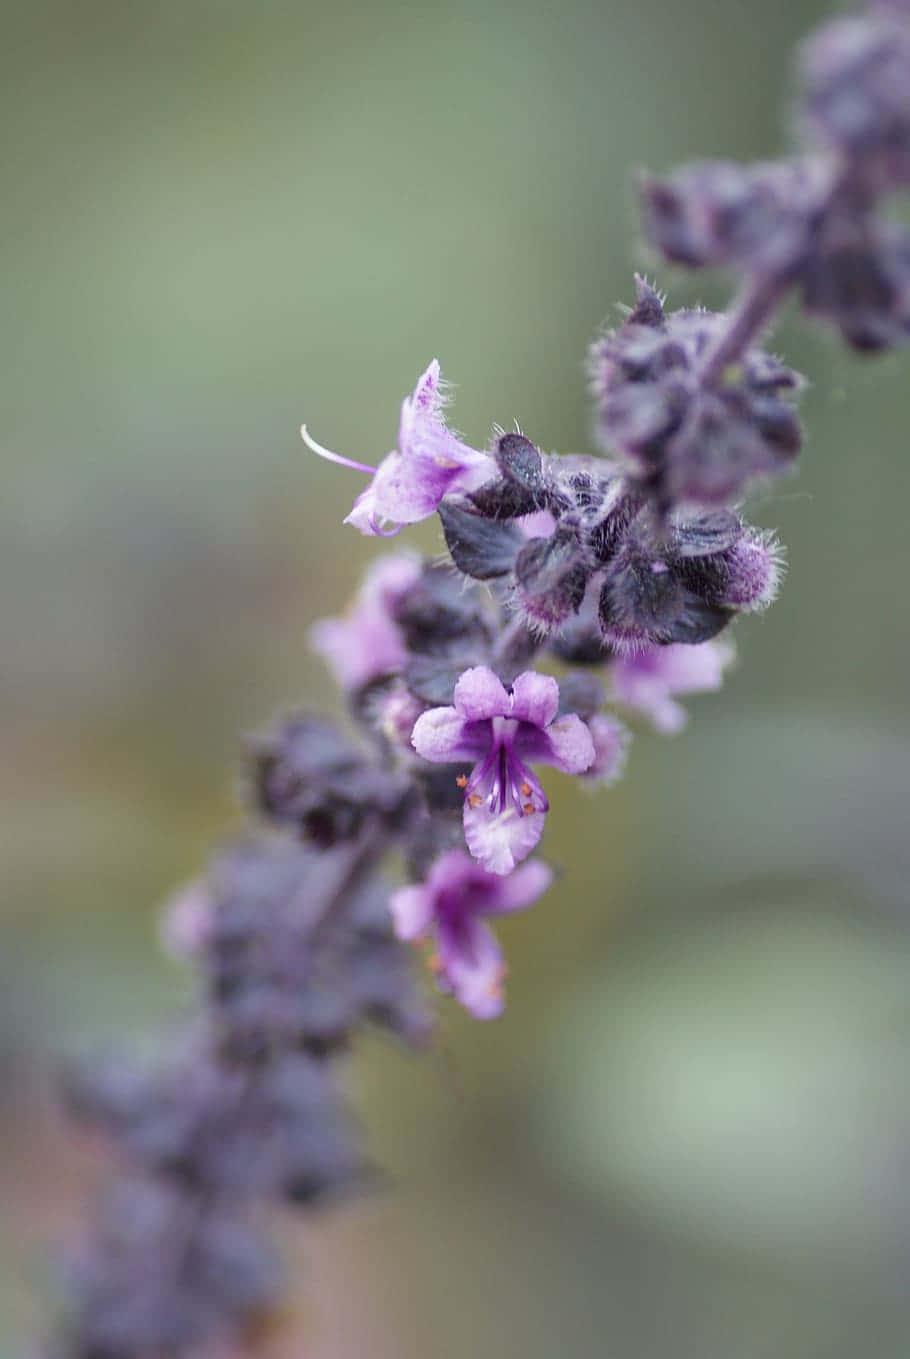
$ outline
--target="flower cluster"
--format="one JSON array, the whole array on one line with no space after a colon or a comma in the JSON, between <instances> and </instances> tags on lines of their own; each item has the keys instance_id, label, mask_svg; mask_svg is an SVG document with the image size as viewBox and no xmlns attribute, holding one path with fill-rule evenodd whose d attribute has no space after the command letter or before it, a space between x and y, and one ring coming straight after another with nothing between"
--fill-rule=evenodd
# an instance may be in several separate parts
<instances>
[{"instance_id":1,"label":"flower cluster","mask_svg":"<svg viewBox=\"0 0 910 1359\"><path fill-rule=\"evenodd\" d=\"M799 158L770 165L738 166L725 162L699 162L665 177L646 179L643 186L646 227L651 240L667 260L689 266L732 265L744 279L744 306L738 317L752 336L777 307L783 294L793 289L809 312L837 327L847 343L859 351L883 350L905 341L910 333L910 232L900 221L882 217L883 200L910 184L910 18L906 4L894 0L874 5L866 15L839 18L821 27L804 42L799 52L800 95L796 114L812 149ZM718 342L707 363L711 380L724 376L721 369L743 358L744 348L737 333L735 345Z\"/></svg>"},{"instance_id":2,"label":"flower cluster","mask_svg":"<svg viewBox=\"0 0 910 1359\"><path fill-rule=\"evenodd\" d=\"M199 1013L168 1057L147 1067L105 1060L73 1076L71 1102L118 1142L125 1171L100 1207L95 1233L69 1267L60 1359L180 1359L196 1346L241 1343L275 1302L278 1268L259 1231L263 1203L307 1204L370 1174L340 1081L340 1058L362 1024L378 1025L411 1045L428 1039L433 1022L403 941L428 943L437 987L482 1021L502 1014L506 963L489 921L533 905L551 885L554 870L535 856L551 806L538 770L549 765L588 787L614 783L624 767L630 735L618 713L676 733L687 719L679 697L718 689L735 652L724 631L741 615L765 610L779 589L782 553L772 534L745 522L741 501L755 484L792 471L801 445L798 374L761 346L765 329L791 292L862 352L890 347L910 335L910 231L882 217L882 200L910 182L910 7L905 0L877 0L863 17L830 22L801 47L799 120L808 147L799 158L750 166L704 161L641 183L647 237L669 263L733 270L741 284L730 310L672 309L643 277L619 325L596 338L588 357L596 448L590 455L545 453L527 434L496 429L487 447L475 450L447 426L441 369L434 359L402 404L396 446L376 468L336 455L302 431L313 451L368 478L346 521L367 535L386 535L438 513L447 557L431 562L405 551L375 561L347 615L317 622L310 636L343 692L358 739L309 714L293 714L250 744L247 789L255 832L216 855L210 873L170 906L164 937L199 970Z\"/></svg>"},{"instance_id":3,"label":"flower cluster","mask_svg":"<svg viewBox=\"0 0 910 1359\"><path fill-rule=\"evenodd\" d=\"M270 825L216 854L205 879L180 892L168 907L164 937L199 969L201 989L199 1016L158 1061L96 1060L71 1073L68 1092L73 1111L106 1131L118 1145L123 1172L99 1205L93 1235L66 1263L62 1330L56 1353L68 1359L132 1359L136 1356L184 1354L206 1343L241 1343L278 1303L281 1281L278 1261L262 1234L262 1209L269 1201L304 1207L362 1183L372 1174L343 1092L339 1061L357 1028L369 1022L412 1044L422 1044L431 1033L431 1017L391 923L390 890L376 872L390 826L404 826L408 816L408 793L329 724L300 717L255 744L252 785Z\"/></svg>"}]
</instances>

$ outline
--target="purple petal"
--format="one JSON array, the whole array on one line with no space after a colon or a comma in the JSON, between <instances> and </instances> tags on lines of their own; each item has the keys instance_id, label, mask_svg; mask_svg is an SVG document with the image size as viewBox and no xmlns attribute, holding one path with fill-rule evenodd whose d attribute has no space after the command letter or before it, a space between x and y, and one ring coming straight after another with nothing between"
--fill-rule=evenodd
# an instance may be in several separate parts
<instances>
[{"instance_id":1,"label":"purple petal","mask_svg":"<svg viewBox=\"0 0 910 1359\"><path fill-rule=\"evenodd\" d=\"M327 663L341 687L348 690L357 689L379 676L397 673L405 666L407 655L400 630L386 614L361 606L357 607L349 618L325 619L317 621L310 629L309 638L312 647Z\"/></svg>"},{"instance_id":2,"label":"purple petal","mask_svg":"<svg viewBox=\"0 0 910 1359\"><path fill-rule=\"evenodd\" d=\"M735 654L733 646L724 640L715 640L696 645L675 644L664 647L650 648L636 655L618 658L609 667L613 699L641 712L648 717L656 729L666 734L678 732L686 723L687 713L671 696L681 694L714 691L721 687L724 670L731 662Z\"/></svg>"},{"instance_id":3,"label":"purple petal","mask_svg":"<svg viewBox=\"0 0 910 1359\"><path fill-rule=\"evenodd\" d=\"M380 609L387 613L395 609L421 575L421 562L416 553L399 552L379 557L368 568L358 593L358 599L365 605Z\"/></svg>"},{"instance_id":4,"label":"purple petal","mask_svg":"<svg viewBox=\"0 0 910 1359\"><path fill-rule=\"evenodd\" d=\"M394 450L380 463L371 485L375 517L397 524L415 523L432 515L450 487L458 470L458 465L441 466L433 457L414 457Z\"/></svg>"},{"instance_id":5,"label":"purple petal","mask_svg":"<svg viewBox=\"0 0 910 1359\"><path fill-rule=\"evenodd\" d=\"M456 710L466 719L478 721L506 715L510 712L510 699L502 683L492 670L485 666L476 666L465 671L455 685L453 700Z\"/></svg>"},{"instance_id":6,"label":"purple petal","mask_svg":"<svg viewBox=\"0 0 910 1359\"><path fill-rule=\"evenodd\" d=\"M518 527L526 538L541 537L547 538L552 535L556 527L556 521L550 510L538 510L517 520Z\"/></svg>"},{"instance_id":7,"label":"purple petal","mask_svg":"<svg viewBox=\"0 0 910 1359\"><path fill-rule=\"evenodd\" d=\"M498 879L491 879L463 849L454 849L443 854L433 862L427 880L427 885L437 899L445 895L457 897L468 907L473 897L489 883L498 886Z\"/></svg>"},{"instance_id":8,"label":"purple petal","mask_svg":"<svg viewBox=\"0 0 910 1359\"><path fill-rule=\"evenodd\" d=\"M476 475L482 470L481 481L495 474L496 466L490 455L472 449L445 427L443 412L445 403L439 364L435 359L420 378L412 395L402 403L399 431L398 450L408 463L430 465L438 471L447 473L452 485L457 480L459 490L467 491L480 484ZM466 481L460 476L468 473Z\"/></svg>"},{"instance_id":9,"label":"purple petal","mask_svg":"<svg viewBox=\"0 0 910 1359\"><path fill-rule=\"evenodd\" d=\"M529 907L549 888L553 879L553 870L541 860L535 859L518 867L506 877L497 877L497 888L484 908L484 914L497 915L515 912Z\"/></svg>"},{"instance_id":10,"label":"purple petal","mask_svg":"<svg viewBox=\"0 0 910 1359\"><path fill-rule=\"evenodd\" d=\"M465 798L463 820L466 842L471 853L488 872L498 875L510 874L517 864L528 856L537 844L543 832L545 816L544 811L535 811L525 815L518 806L510 804L501 810L491 808L489 800L483 797L475 804L471 798Z\"/></svg>"},{"instance_id":11,"label":"purple petal","mask_svg":"<svg viewBox=\"0 0 910 1359\"><path fill-rule=\"evenodd\" d=\"M510 716L539 727L547 727L556 716L559 704L559 687L557 681L551 676L529 671L518 675L512 686L512 702Z\"/></svg>"},{"instance_id":12,"label":"purple petal","mask_svg":"<svg viewBox=\"0 0 910 1359\"><path fill-rule=\"evenodd\" d=\"M409 751L412 749L411 738L414 726L425 706L402 686L397 686L379 700L375 710L376 722L386 739L393 747Z\"/></svg>"},{"instance_id":13,"label":"purple petal","mask_svg":"<svg viewBox=\"0 0 910 1359\"><path fill-rule=\"evenodd\" d=\"M771 536L756 534L752 536L743 536L726 556L727 580L722 603L750 611L762 611L772 603L779 590L783 568L782 550Z\"/></svg>"},{"instance_id":14,"label":"purple petal","mask_svg":"<svg viewBox=\"0 0 910 1359\"><path fill-rule=\"evenodd\" d=\"M505 971L501 950L495 937L489 929L476 919L462 921L457 933L442 927L439 933L439 960L445 979L451 986L457 1000L478 1019L496 1018L504 1008L503 980Z\"/></svg>"},{"instance_id":15,"label":"purple petal","mask_svg":"<svg viewBox=\"0 0 910 1359\"><path fill-rule=\"evenodd\" d=\"M466 492L474 489L495 473L495 463L489 454L476 451L463 443L445 425L442 413L443 407L442 384L438 361L434 360L421 376L412 395L402 403L398 447L382 460L365 491L360 495L345 520L366 535L390 536L403 524L417 522L433 514L447 493L454 490Z\"/></svg>"},{"instance_id":16,"label":"purple petal","mask_svg":"<svg viewBox=\"0 0 910 1359\"><path fill-rule=\"evenodd\" d=\"M420 937L427 931L433 920L433 894L425 885L403 887L389 897L389 905L397 938L404 940L412 940Z\"/></svg>"},{"instance_id":17,"label":"purple petal","mask_svg":"<svg viewBox=\"0 0 910 1359\"><path fill-rule=\"evenodd\" d=\"M351 525L367 536L385 536L379 524L379 518L375 500L373 480L356 499L351 511L345 518L343 522Z\"/></svg>"},{"instance_id":18,"label":"purple petal","mask_svg":"<svg viewBox=\"0 0 910 1359\"><path fill-rule=\"evenodd\" d=\"M575 774L584 773L595 761L595 749L593 739L587 725L575 714L568 714L558 718L544 730L522 722L515 740L514 749L517 756L527 762L553 765L566 773Z\"/></svg>"},{"instance_id":19,"label":"purple petal","mask_svg":"<svg viewBox=\"0 0 910 1359\"><path fill-rule=\"evenodd\" d=\"M420 377L417 382L412 396L403 403L416 412L438 415L442 404L441 383L441 368L438 359L434 358Z\"/></svg>"},{"instance_id":20,"label":"purple petal","mask_svg":"<svg viewBox=\"0 0 910 1359\"><path fill-rule=\"evenodd\" d=\"M452 763L475 761L487 753L490 747L491 735L488 723L468 721L453 707L439 707L425 712L416 721L411 738L412 744L419 755L431 762Z\"/></svg>"},{"instance_id":21,"label":"purple petal","mask_svg":"<svg viewBox=\"0 0 910 1359\"><path fill-rule=\"evenodd\" d=\"M200 957L209 942L215 917L214 905L211 893L203 880L192 882L179 890L164 906L161 919L161 938L165 948L173 957L182 960Z\"/></svg>"},{"instance_id":22,"label":"purple petal","mask_svg":"<svg viewBox=\"0 0 910 1359\"><path fill-rule=\"evenodd\" d=\"M595 759L585 772L585 778L606 785L613 783L621 774L625 764L630 733L619 721L604 714L594 714L587 723L593 739L595 750Z\"/></svg>"}]
</instances>

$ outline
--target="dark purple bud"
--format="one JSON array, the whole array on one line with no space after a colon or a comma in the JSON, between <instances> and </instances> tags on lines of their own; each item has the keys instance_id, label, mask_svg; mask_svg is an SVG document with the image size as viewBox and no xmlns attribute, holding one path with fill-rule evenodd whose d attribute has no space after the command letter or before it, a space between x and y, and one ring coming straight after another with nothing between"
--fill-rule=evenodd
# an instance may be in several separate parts
<instances>
[{"instance_id":1,"label":"dark purple bud","mask_svg":"<svg viewBox=\"0 0 910 1359\"><path fill-rule=\"evenodd\" d=\"M781 549L772 537L749 529L725 555L727 578L722 602L735 608L751 611L761 611L773 602L778 592L783 566Z\"/></svg>"},{"instance_id":2,"label":"dark purple bud","mask_svg":"<svg viewBox=\"0 0 910 1359\"><path fill-rule=\"evenodd\" d=\"M659 464L665 444L682 425L691 401L690 386L684 381L670 377L654 382L637 380L614 385L602 407L602 430L608 446L634 456L638 466L643 469Z\"/></svg>"},{"instance_id":3,"label":"dark purple bud","mask_svg":"<svg viewBox=\"0 0 910 1359\"><path fill-rule=\"evenodd\" d=\"M517 433L506 433L499 438L495 451L496 460L503 474L507 479L530 493L536 500L535 508L545 508L546 490L542 458L539 450L529 439Z\"/></svg>"},{"instance_id":4,"label":"dark purple bud","mask_svg":"<svg viewBox=\"0 0 910 1359\"><path fill-rule=\"evenodd\" d=\"M734 546L743 533L742 521L737 516L728 510L716 510L676 518L671 525L673 548L677 558L702 558L723 552Z\"/></svg>"},{"instance_id":5,"label":"dark purple bud","mask_svg":"<svg viewBox=\"0 0 910 1359\"><path fill-rule=\"evenodd\" d=\"M600 431L605 448L623 453L641 489L649 493L662 510L682 502L721 505L738 496L753 479L782 472L796 456L801 442L800 427L789 398L799 388L799 376L764 351L750 350L708 387L701 379L703 358L727 321L721 314L682 310L668 316L661 331L627 325L598 343L591 354L594 390L599 399ZM603 551L612 549L609 534Z\"/></svg>"},{"instance_id":6,"label":"dark purple bud","mask_svg":"<svg viewBox=\"0 0 910 1359\"><path fill-rule=\"evenodd\" d=\"M215 910L205 961L211 1001L230 1043L243 1053L270 1050L278 1042L303 1046L321 1053L345 1043L352 1029L366 1018L376 1018L408 1041L420 1041L427 1031L427 1014L409 974L409 959L392 937L382 884L362 881L356 849L346 846L320 853L288 843L255 842L226 851L217 857L210 877ZM387 1008L390 983L398 998L394 1015Z\"/></svg>"},{"instance_id":7,"label":"dark purple bud","mask_svg":"<svg viewBox=\"0 0 910 1359\"><path fill-rule=\"evenodd\" d=\"M642 493L636 488L617 483L612 494L604 507L606 511L589 532L588 544L598 563L605 564L612 559L628 528L641 509L644 501Z\"/></svg>"},{"instance_id":8,"label":"dark purple bud","mask_svg":"<svg viewBox=\"0 0 910 1359\"><path fill-rule=\"evenodd\" d=\"M746 167L730 162L716 161L691 164L664 178L644 178L642 193L646 230L651 240L669 261L693 267L721 265L735 262L780 267L798 259L804 250L817 193L809 167L792 164L760 164Z\"/></svg>"},{"instance_id":9,"label":"dark purple bud","mask_svg":"<svg viewBox=\"0 0 910 1359\"><path fill-rule=\"evenodd\" d=\"M450 703L455 684L465 668L465 662L461 659L454 661L445 657L429 656L416 656L411 662L405 675L405 681L411 694L423 702L436 707ZM483 655L471 656L469 663L476 664L482 661Z\"/></svg>"},{"instance_id":10,"label":"dark purple bud","mask_svg":"<svg viewBox=\"0 0 910 1359\"><path fill-rule=\"evenodd\" d=\"M147 1076L137 1065L116 1054L97 1055L90 1061L81 1061L73 1064L64 1072L63 1091L70 1114L114 1133L131 1119L146 1100L148 1085Z\"/></svg>"},{"instance_id":11,"label":"dark purple bud","mask_svg":"<svg viewBox=\"0 0 910 1359\"><path fill-rule=\"evenodd\" d=\"M635 274L636 304L627 317L627 322L652 327L659 327L663 324L664 316L663 298L653 286L643 276Z\"/></svg>"},{"instance_id":12,"label":"dark purple bud","mask_svg":"<svg viewBox=\"0 0 910 1359\"><path fill-rule=\"evenodd\" d=\"M326 848L357 835L367 817L380 817L391 829L400 825L409 805L409 789L406 781L388 770L370 764L358 750L344 741L330 724L305 717L293 717L282 723L273 734L255 742L253 765L255 798L260 809L277 822L295 827L311 841Z\"/></svg>"},{"instance_id":13,"label":"dark purple bud","mask_svg":"<svg viewBox=\"0 0 910 1359\"><path fill-rule=\"evenodd\" d=\"M559 683L560 696L559 701L559 714L575 713L585 721L589 719L603 707L606 701L605 690L600 680L591 673L575 671L561 677Z\"/></svg>"},{"instance_id":14,"label":"dark purple bud","mask_svg":"<svg viewBox=\"0 0 910 1359\"><path fill-rule=\"evenodd\" d=\"M711 604L736 610L755 612L765 609L776 597L781 575L781 550L771 536L744 526L735 542L714 555L694 556L680 556L677 569L686 587Z\"/></svg>"},{"instance_id":15,"label":"dark purple bud","mask_svg":"<svg viewBox=\"0 0 910 1359\"><path fill-rule=\"evenodd\" d=\"M537 511L552 507L559 502L559 494L551 484L550 475L539 450L529 439L519 433L508 433L500 435L493 453L502 475L485 483L467 497L477 512L485 518L503 520L525 517Z\"/></svg>"},{"instance_id":16,"label":"dark purple bud","mask_svg":"<svg viewBox=\"0 0 910 1359\"><path fill-rule=\"evenodd\" d=\"M826 235L808 262L803 276L804 302L808 311L835 325L853 348L865 352L879 351L905 342L910 334L910 235L901 226L846 220L830 223Z\"/></svg>"},{"instance_id":17,"label":"dark purple bud","mask_svg":"<svg viewBox=\"0 0 910 1359\"><path fill-rule=\"evenodd\" d=\"M793 460L801 447L801 432L797 417L788 403L766 392L753 393L734 377L728 389L702 392L693 402L684 424L667 444L661 479L662 488L670 502L688 501L708 505L723 505L737 496L754 479L781 473Z\"/></svg>"},{"instance_id":18,"label":"dark purple bud","mask_svg":"<svg viewBox=\"0 0 910 1359\"><path fill-rule=\"evenodd\" d=\"M608 644L604 639L597 616L588 617L586 605L578 618L570 618L549 641L549 649L561 659L572 665L601 665L610 658L611 652Z\"/></svg>"},{"instance_id":19,"label":"dark purple bud","mask_svg":"<svg viewBox=\"0 0 910 1359\"><path fill-rule=\"evenodd\" d=\"M775 594L779 578L780 551L769 536L748 527L727 510L673 516L664 527L647 512L642 513L630 527L605 572L599 600L599 619L605 643L620 652L631 652L649 645L665 645L673 642L696 644L711 639L741 610L755 611L766 607Z\"/></svg>"},{"instance_id":20,"label":"dark purple bud","mask_svg":"<svg viewBox=\"0 0 910 1359\"><path fill-rule=\"evenodd\" d=\"M438 511L442 524L447 546L458 569L474 579L487 580L506 575L512 568L525 537L517 526L473 513L449 501L441 504Z\"/></svg>"},{"instance_id":21,"label":"dark purple bud","mask_svg":"<svg viewBox=\"0 0 910 1359\"><path fill-rule=\"evenodd\" d=\"M404 636L407 652L425 655L445 655L455 645L466 647L486 645L491 639L492 631L479 587L470 587L447 566L424 564L417 580L396 607L394 617Z\"/></svg>"},{"instance_id":22,"label":"dark purple bud","mask_svg":"<svg viewBox=\"0 0 910 1359\"><path fill-rule=\"evenodd\" d=\"M538 508L537 498L534 493L516 481L503 476L491 479L477 490L470 493L467 497L477 513L485 518L495 520L510 520L524 517L535 512Z\"/></svg>"},{"instance_id":23,"label":"dark purple bud","mask_svg":"<svg viewBox=\"0 0 910 1359\"><path fill-rule=\"evenodd\" d=\"M652 558L632 545L624 545L607 570L600 597L600 621L606 640L619 649L638 649L648 644L675 642L700 642L716 635L732 617L731 611L708 604L686 586L666 560Z\"/></svg>"},{"instance_id":24,"label":"dark purple bud","mask_svg":"<svg viewBox=\"0 0 910 1359\"><path fill-rule=\"evenodd\" d=\"M516 593L528 625L535 630L545 634L579 609L583 599L589 573L579 546L577 535L571 529L558 529L549 537L528 539L515 562Z\"/></svg>"},{"instance_id":25,"label":"dark purple bud","mask_svg":"<svg viewBox=\"0 0 910 1359\"><path fill-rule=\"evenodd\" d=\"M802 46L800 64L804 85L803 112L813 130L825 141L852 158L854 173L874 190L910 183L910 17L895 6L868 15L837 19L818 29Z\"/></svg>"},{"instance_id":26,"label":"dark purple bud","mask_svg":"<svg viewBox=\"0 0 910 1359\"><path fill-rule=\"evenodd\" d=\"M224 1335L234 1326L250 1328L275 1304L281 1279L277 1258L242 1215L194 1199L177 1186L136 1176L120 1181L104 1203L93 1242L69 1259L65 1275L64 1331L67 1359L131 1359L140 1355L177 1355Z\"/></svg>"},{"instance_id":27,"label":"dark purple bud","mask_svg":"<svg viewBox=\"0 0 910 1359\"><path fill-rule=\"evenodd\" d=\"M532 667L532 662L541 645L541 638L538 631L531 627L522 619L517 619L502 631L490 656L490 666L505 684L509 685L518 674ZM467 660L466 667L471 663Z\"/></svg>"}]
</instances>

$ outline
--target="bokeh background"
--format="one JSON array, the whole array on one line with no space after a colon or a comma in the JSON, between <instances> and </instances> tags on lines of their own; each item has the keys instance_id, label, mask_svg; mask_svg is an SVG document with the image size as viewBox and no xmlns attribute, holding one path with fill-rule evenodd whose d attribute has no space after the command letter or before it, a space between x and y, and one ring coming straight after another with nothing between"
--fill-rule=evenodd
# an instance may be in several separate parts
<instances>
[{"instance_id":1,"label":"bokeh background","mask_svg":"<svg viewBox=\"0 0 910 1359\"><path fill-rule=\"evenodd\" d=\"M19 1354L53 1297L50 1245L70 1232L104 1160L60 1122L44 1092L60 1054L166 1027L187 996L187 980L157 947L157 907L172 885L196 874L211 840L236 826L240 738L285 705L336 703L305 638L310 621L341 606L375 547L339 525L361 481L308 455L296 434L302 419L330 445L370 462L392 447L399 401L433 354L457 385L456 423L474 444L515 417L544 448L590 448L583 357L588 340L649 261L638 240L632 173L700 155L765 156L787 140L791 43L826 11L810 0L446 0L302 0L6 1L0 91L3 150L0 574L3 743L0 820L4 877L0 955L0 1353ZM418 1061L369 1041L355 1063L360 1104L392 1190L283 1233L301 1279L277 1354L332 1359L589 1359L900 1359L910 1351L910 936L908 930L910 743L907 496L908 356L848 359L831 337L789 317L774 342L813 381L804 406L810 436L799 473L750 508L789 545L789 580L774 610L737 628L740 663L722 695L691 701L692 724L672 742L641 732L624 783L593 799L559 785L546 850L566 872L545 904L503 927L512 968L506 1018L484 1027L446 1009L440 1053ZM673 302L722 302L723 280L660 272ZM412 537L434 551L437 530L423 525Z\"/></svg>"}]
</instances>

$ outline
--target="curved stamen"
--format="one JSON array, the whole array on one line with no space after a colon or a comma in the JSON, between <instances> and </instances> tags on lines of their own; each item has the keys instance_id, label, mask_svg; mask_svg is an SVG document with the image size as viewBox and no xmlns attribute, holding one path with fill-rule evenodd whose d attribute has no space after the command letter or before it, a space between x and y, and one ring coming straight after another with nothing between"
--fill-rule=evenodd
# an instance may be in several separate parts
<instances>
[{"instance_id":1,"label":"curved stamen","mask_svg":"<svg viewBox=\"0 0 910 1359\"><path fill-rule=\"evenodd\" d=\"M370 527L373 533L378 536L387 537L395 536L401 531L402 525L394 525L387 529L380 526L375 516L370 514L369 521Z\"/></svg>"},{"instance_id":2,"label":"curved stamen","mask_svg":"<svg viewBox=\"0 0 910 1359\"><path fill-rule=\"evenodd\" d=\"M301 437L308 448L319 456L327 460L369 475L374 475L377 469L373 467L339 455L321 445L309 434L306 424L302 424L300 431Z\"/></svg>"}]
</instances>

